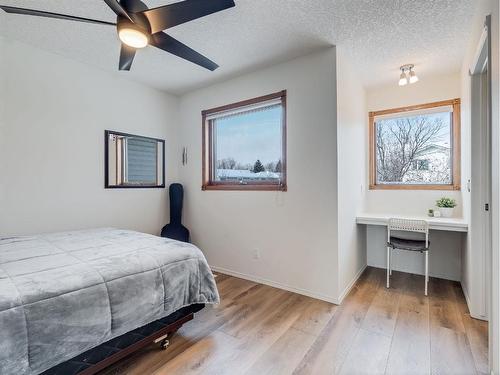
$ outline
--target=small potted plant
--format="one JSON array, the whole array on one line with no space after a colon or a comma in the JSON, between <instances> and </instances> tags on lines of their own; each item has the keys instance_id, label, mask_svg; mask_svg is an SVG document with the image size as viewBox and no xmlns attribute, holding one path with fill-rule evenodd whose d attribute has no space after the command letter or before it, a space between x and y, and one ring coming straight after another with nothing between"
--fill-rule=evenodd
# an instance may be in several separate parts
<instances>
[{"instance_id":1,"label":"small potted plant","mask_svg":"<svg viewBox=\"0 0 500 375\"><path fill-rule=\"evenodd\" d=\"M439 209L440 212L442 217L444 217L448 218L453 216L453 210L456 205L457 205L455 199L444 197L436 201L436 204Z\"/></svg>"}]
</instances>

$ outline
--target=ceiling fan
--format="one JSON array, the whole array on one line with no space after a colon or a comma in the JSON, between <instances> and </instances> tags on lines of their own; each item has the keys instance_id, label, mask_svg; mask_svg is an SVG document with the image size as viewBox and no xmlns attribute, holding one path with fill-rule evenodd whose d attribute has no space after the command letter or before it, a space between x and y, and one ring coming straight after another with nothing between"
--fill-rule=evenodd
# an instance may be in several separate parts
<instances>
[{"instance_id":1,"label":"ceiling fan","mask_svg":"<svg viewBox=\"0 0 500 375\"><path fill-rule=\"evenodd\" d=\"M149 45L153 46L175 55L212 71L218 68L217 64L164 32L162 31L177 25L221 11L235 6L234 0L186 0L155 8L149 9L141 0L103 0L117 16L116 23L36 10L0 5L1 9L8 13L52 18L105 25L116 26L121 45L119 65L119 70L130 70L136 51Z\"/></svg>"}]
</instances>

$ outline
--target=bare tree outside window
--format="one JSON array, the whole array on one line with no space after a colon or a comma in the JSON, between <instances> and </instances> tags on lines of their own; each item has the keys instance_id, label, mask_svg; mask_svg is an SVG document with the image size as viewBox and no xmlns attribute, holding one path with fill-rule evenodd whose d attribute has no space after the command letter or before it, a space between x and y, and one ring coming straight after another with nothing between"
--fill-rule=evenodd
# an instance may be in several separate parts
<instances>
[{"instance_id":1,"label":"bare tree outside window","mask_svg":"<svg viewBox=\"0 0 500 375\"><path fill-rule=\"evenodd\" d=\"M451 112L447 112L416 115L396 118L380 119L375 122L376 180L377 184L440 184L447 185L452 183L451 118Z\"/></svg>"},{"instance_id":2,"label":"bare tree outside window","mask_svg":"<svg viewBox=\"0 0 500 375\"><path fill-rule=\"evenodd\" d=\"M369 189L438 190L460 190L461 186L460 165L460 98L437 102L420 104L404 107L374 111L369 112Z\"/></svg>"}]
</instances>

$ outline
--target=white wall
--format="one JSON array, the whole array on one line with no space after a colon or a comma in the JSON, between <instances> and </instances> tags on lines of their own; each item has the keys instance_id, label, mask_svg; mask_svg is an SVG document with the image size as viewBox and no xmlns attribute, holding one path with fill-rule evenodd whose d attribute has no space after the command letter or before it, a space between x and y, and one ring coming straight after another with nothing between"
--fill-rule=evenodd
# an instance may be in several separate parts
<instances>
[{"instance_id":1,"label":"white wall","mask_svg":"<svg viewBox=\"0 0 500 375\"><path fill-rule=\"evenodd\" d=\"M225 272L268 283L327 300L336 301L338 277L337 264L337 184L336 115L335 48L317 53L251 73L232 80L193 92L182 97L180 104L182 127L179 148L187 145L189 152L189 164L180 170L180 176L185 188L185 225L191 230L193 240L204 252L212 266ZM288 192L210 191L201 191L201 111L218 106L283 90L287 90L287 169ZM261 258L255 261L252 257L254 249L260 249Z\"/></svg>"},{"instance_id":2,"label":"white wall","mask_svg":"<svg viewBox=\"0 0 500 375\"><path fill-rule=\"evenodd\" d=\"M346 295L349 289L360 273L367 265L365 233L364 227L356 224L356 214L361 213L365 205L366 168L367 164L364 148L366 144L367 135L366 116L367 111L366 102L366 93L356 73L352 68L344 54L341 46L337 46L337 115L338 187L338 223L339 275L339 294L341 298Z\"/></svg>"},{"instance_id":3,"label":"white wall","mask_svg":"<svg viewBox=\"0 0 500 375\"><path fill-rule=\"evenodd\" d=\"M4 106L1 132L2 146L0 150L0 235L21 234L109 226L133 229L157 234L168 218L167 193L165 189L130 189L104 190L104 128L166 139L167 157L167 182L177 177L178 158L174 148L177 123L177 99L163 93L109 74L14 41L5 40L1 56L3 66L0 70L0 78L3 82L0 89L0 99Z\"/></svg>"},{"instance_id":4,"label":"white wall","mask_svg":"<svg viewBox=\"0 0 500 375\"><path fill-rule=\"evenodd\" d=\"M461 109L462 135L466 138L471 138L471 82L469 74L469 70L477 45L479 41L479 37L483 29L484 19L487 14L482 14L480 21L475 23L474 35L471 39L471 44L464 60L460 79L461 81ZM468 305L471 315L477 317L484 316L484 312L481 306L480 295L474 292L471 296L473 277L473 273L475 258L471 252L471 236L469 232L463 239L461 247L461 257L462 261L461 276L461 283ZM471 143L462 143L462 184L466 183L471 177ZM463 212L463 216L469 223L471 220L471 195L467 188L462 188L462 200L464 208ZM471 223L471 229L473 229L475 223Z\"/></svg>"},{"instance_id":5,"label":"white wall","mask_svg":"<svg viewBox=\"0 0 500 375\"><path fill-rule=\"evenodd\" d=\"M367 92L367 102L368 112L458 98L461 96L460 83L460 75L456 74L422 77L418 83L402 87L398 86L396 78L393 84L376 88L370 88ZM404 215L425 216L428 208L434 208L436 200L443 196L454 197L458 204L454 214L458 217L462 216L463 207L462 202L462 195L459 191L419 190L367 190L365 211L373 213L390 213ZM431 242L429 272L432 276L455 280L461 280L461 258L462 234L438 231L431 231L430 236ZM366 230L367 254L367 265L386 268L386 228L374 226L367 226ZM393 268L400 271L420 274L424 274L424 260L421 254L415 254L404 251L395 251L393 259ZM467 144L467 134L462 135L462 143ZM368 181L368 172L365 179ZM466 158L467 153L461 157Z\"/></svg>"},{"instance_id":6,"label":"white wall","mask_svg":"<svg viewBox=\"0 0 500 375\"><path fill-rule=\"evenodd\" d=\"M422 104L444 100L452 99L460 97L460 73L456 72L448 75L428 76L419 76L420 81L414 84L410 84L405 86L398 86L397 76L392 84L371 88L367 92L367 103L369 111L374 111L401 107L418 104Z\"/></svg>"}]
</instances>

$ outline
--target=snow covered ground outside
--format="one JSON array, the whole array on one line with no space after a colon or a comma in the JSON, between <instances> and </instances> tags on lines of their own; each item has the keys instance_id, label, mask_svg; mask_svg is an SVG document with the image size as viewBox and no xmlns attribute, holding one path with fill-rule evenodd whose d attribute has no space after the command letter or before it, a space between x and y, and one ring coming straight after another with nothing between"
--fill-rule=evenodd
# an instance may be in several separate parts
<instances>
[{"instance_id":1,"label":"snow covered ground outside","mask_svg":"<svg viewBox=\"0 0 500 375\"><path fill-rule=\"evenodd\" d=\"M255 173L251 171L247 170L225 169L216 169L216 179L222 181L237 181L260 180L280 180L280 173L270 172L267 171Z\"/></svg>"}]
</instances>

